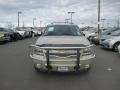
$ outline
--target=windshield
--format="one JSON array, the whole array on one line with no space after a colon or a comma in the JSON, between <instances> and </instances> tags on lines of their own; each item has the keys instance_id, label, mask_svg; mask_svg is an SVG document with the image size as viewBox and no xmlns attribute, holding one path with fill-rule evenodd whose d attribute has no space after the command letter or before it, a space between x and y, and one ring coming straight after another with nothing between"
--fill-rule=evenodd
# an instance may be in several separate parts
<instances>
[{"instance_id":1,"label":"windshield","mask_svg":"<svg viewBox=\"0 0 120 90\"><path fill-rule=\"evenodd\" d=\"M3 32L8 32L12 33L13 31L14 30L4 28L0 28L0 31Z\"/></svg>"},{"instance_id":2,"label":"windshield","mask_svg":"<svg viewBox=\"0 0 120 90\"><path fill-rule=\"evenodd\" d=\"M1 30L3 33L4 29L5 28L0 28L0 32Z\"/></svg>"},{"instance_id":3,"label":"windshield","mask_svg":"<svg viewBox=\"0 0 120 90\"><path fill-rule=\"evenodd\" d=\"M107 35L112 33L120 29L109 29L107 30L103 32L102 31L102 35Z\"/></svg>"},{"instance_id":4,"label":"windshield","mask_svg":"<svg viewBox=\"0 0 120 90\"><path fill-rule=\"evenodd\" d=\"M120 30L116 31L115 31L110 35L115 36L120 36Z\"/></svg>"},{"instance_id":5,"label":"windshield","mask_svg":"<svg viewBox=\"0 0 120 90\"><path fill-rule=\"evenodd\" d=\"M69 26L71 25L54 25L52 26L48 26L45 31L43 35L46 36L68 36L66 35L73 36L78 36L82 35L80 31L79 27L73 25Z\"/></svg>"}]
</instances>

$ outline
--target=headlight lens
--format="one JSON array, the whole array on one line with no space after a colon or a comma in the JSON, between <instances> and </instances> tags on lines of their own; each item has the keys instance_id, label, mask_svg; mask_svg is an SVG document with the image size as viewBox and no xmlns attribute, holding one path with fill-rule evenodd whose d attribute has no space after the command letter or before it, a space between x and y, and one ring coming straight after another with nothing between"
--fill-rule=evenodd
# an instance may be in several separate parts
<instances>
[{"instance_id":1,"label":"headlight lens","mask_svg":"<svg viewBox=\"0 0 120 90\"><path fill-rule=\"evenodd\" d=\"M87 48L83 49L83 52L82 56L91 55L92 53L90 46L89 48Z\"/></svg>"},{"instance_id":2,"label":"headlight lens","mask_svg":"<svg viewBox=\"0 0 120 90\"><path fill-rule=\"evenodd\" d=\"M104 41L108 42L112 41L112 39L107 39Z\"/></svg>"},{"instance_id":3,"label":"headlight lens","mask_svg":"<svg viewBox=\"0 0 120 90\"><path fill-rule=\"evenodd\" d=\"M37 55L44 56L44 54L45 52L43 51L46 51L37 47L33 47L30 49L30 53L33 57L33 55Z\"/></svg>"},{"instance_id":4,"label":"headlight lens","mask_svg":"<svg viewBox=\"0 0 120 90\"><path fill-rule=\"evenodd\" d=\"M36 49L38 48L34 49L34 52L33 53L37 55L44 56L43 50L41 49Z\"/></svg>"}]
</instances>

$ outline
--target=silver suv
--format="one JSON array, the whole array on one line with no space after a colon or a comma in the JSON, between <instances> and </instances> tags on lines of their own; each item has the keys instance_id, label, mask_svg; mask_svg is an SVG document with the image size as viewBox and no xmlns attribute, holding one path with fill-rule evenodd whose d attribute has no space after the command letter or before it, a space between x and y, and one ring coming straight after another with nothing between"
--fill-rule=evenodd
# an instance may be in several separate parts
<instances>
[{"instance_id":1,"label":"silver suv","mask_svg":"<svg viewBox=\"0 0 120 90\"><path fill-rule=\"evenodd\" d=\"M118 47L120 44L120 29L117 30L110 34L110 36L107 36L105 40L101 41L100 44L102 48L112 49L116 51L118 51Z\"/></svg>"},{"instance_id":2,"label":"silver suv","mask_svg":"<svg viewBox=\"0 0 120 90\"><path fill-rule=\"evenodd\" d=\"M36 42L34 45L31 45L31 52L30 57L32 58L34 65L35 70L38 71L56 71L61 72L78 71L83 70L88 71L90 68L93 61L95 57L92 50L91 51L91 47L90 43L84 36L81 32L78 26L73 24L52 24L48 25L42 35Z\"/></svg>"}]
</instances>

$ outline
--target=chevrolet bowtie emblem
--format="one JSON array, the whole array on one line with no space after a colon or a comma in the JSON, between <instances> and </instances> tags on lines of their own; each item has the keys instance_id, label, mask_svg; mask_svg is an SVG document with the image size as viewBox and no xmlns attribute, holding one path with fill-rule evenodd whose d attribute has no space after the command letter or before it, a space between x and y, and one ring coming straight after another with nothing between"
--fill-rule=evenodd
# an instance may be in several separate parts
<instances>
[{"instance_id":1,"label":"chevrolet bowtie emblem","mask_svg":"<svg viewBox=\"0 0 120 90\"><path fill-rule=\"evenodd\" d=\"M59 53L64 54L66 52L64 51L59 51Z\"/></svg>"}]
</instances>

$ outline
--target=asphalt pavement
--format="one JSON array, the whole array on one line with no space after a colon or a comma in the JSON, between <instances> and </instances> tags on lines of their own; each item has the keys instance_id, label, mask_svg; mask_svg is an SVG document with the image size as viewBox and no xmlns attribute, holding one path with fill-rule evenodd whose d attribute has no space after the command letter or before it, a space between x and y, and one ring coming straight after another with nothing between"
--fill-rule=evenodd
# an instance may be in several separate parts
<instances>
[{"instance_id":1,"label":"asphalt pavement","mask_svg":"<svg viewBox=\"0 0 120 90\"><path fill-rule=\"evenodd\" d=\"M120 90L120 55L117 53L112 51L100 49L99 46L94 46L94 49L96 56L95 62L92 65L92 66L91 70L87 73L52 73L38 73L34 70L32 62L30 58L29 57L29 45L35 42L37 38L33 38L29 39L21 40L20 41L8 43L3 45L0 45L0 90Z\"/></svg>"}]
</instances>

